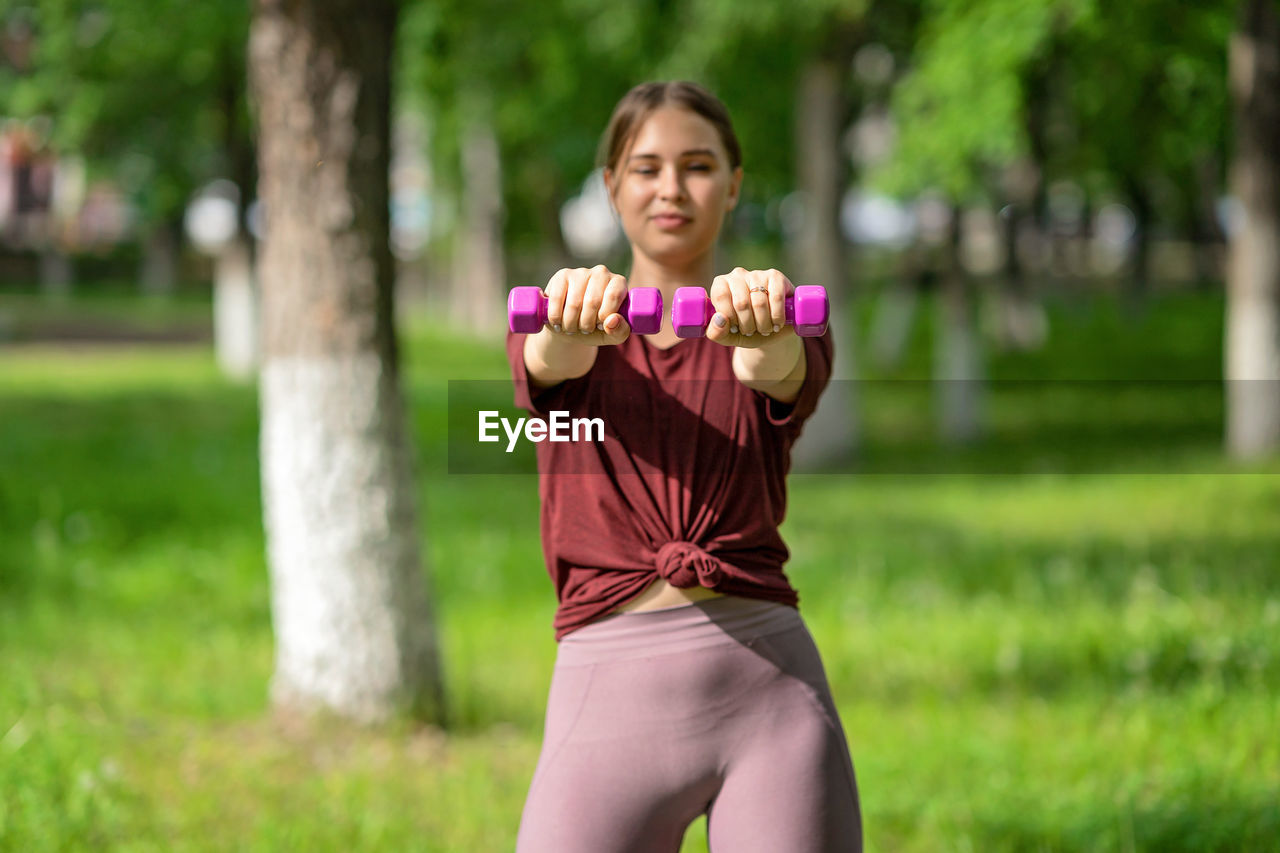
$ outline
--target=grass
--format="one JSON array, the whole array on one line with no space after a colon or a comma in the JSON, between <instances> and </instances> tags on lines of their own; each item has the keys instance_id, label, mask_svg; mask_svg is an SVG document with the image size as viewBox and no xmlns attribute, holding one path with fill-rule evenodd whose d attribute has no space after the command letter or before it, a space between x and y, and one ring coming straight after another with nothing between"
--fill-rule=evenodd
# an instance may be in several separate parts
<instances>
[{"instance_id":1,"label":"grass","mask_svg":"<svg viewBox=\"0 0 1280 853\"><path fill-rule=\"evenodd\" d=\"M529 477L446 474L447 379L505 377L500 349L431 332L414 318L407 332L405 374L418 444L427 565L436 594L454 728L446 733L404 722L376 730L276 717L266 711L273 652L258 489L256 391L220 380L206 347L0 350L0 850L410 849L448 851L510 851L540 743L542 717L555 651L550 622L555 604L538 547L536 481ZM1195 383L1194 405L1134 403L1136 428L1117 430L1111 412L1070 401L1045 410L1044 394L1076 394L1071 383L995 385L991 434L964 451L936 447L927 426L928 396L910 383L927 363L927 337L917 338L903 366L871 375L882 399L864 398L869 445L862 472L793 476L785 534L794 556L787 569L823 656L858 769L869 850L1269 850L1280 840L1280 701L1280 464L1237 467L1219 459L1221 394ZM1166 298L1132 321L1103 301L1051 305L1053 337L1044 352L993 357L989 375L1000 378L1208 380L1219 374L1221 304L1205 296ZM1084 434L1090 461L1081 468L1035 461L1049 441L1070 461ZM1144 455L1142 418L1171 430L1162 456ZM701 819L687 831L684 851L706 850Z\"/></svg>"}]
</instances>

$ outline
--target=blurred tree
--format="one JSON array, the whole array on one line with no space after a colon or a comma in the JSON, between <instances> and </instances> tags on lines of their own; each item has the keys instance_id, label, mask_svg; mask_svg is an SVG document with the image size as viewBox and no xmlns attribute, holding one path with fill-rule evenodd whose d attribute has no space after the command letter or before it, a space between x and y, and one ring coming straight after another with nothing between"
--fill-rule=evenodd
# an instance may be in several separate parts
<instances>
[{"instance_id":1,"label":"blurred tree","mask_svg":"<svg viewBox=\"0 0 1280 853\"><path fill-rule=\"evenodd\" d=\"M1226 444L1233 457L1255 458L1280 449L1280 11L1275 0L1241 0L1236 25L1231 37L1229 76L1235 123L1235 146L1230 187L1242 210L1231 241L1226 336L1227 421Z\"/></svg>"},{"instance_id":2,"label":"blurred tree","mask_svg":"<svg viewBox=\"0 0 1280 853\"><path fill-rule=\"evenodd\" d=\"M1228 4L1187 4L1169 0L1159 3L1117 5L1095 15L1081 15L1067 33L1060 34L1057 54L1062 84L1055 94L1061 101L1058 134L1050 140L1056 173L1084 182L1095 172L1128 201L1136 220L1127 290L1133 300L1141 298L1149 287L1151 238L1160 214L1180 231L1212 239L1212 201L1220 186L1204 187L1203 170L1220 173L1225 150L1227 95L1222 76L1232 18Z\"/></svg>"},{"instance_id":3,"label":"blurred tree","mask_svg":"<svg viewBox=\"0 0 1280 853\"><path fill-rule=\"evenodd\" d=\"M749 197L755 186L765 200L794 192L789 207L795 211L785 268L796 283L822 283L831 297L835 348L832 382L796 446L794 456L798 469L813 469L854 456L859 442L860 422L855 392L857 337L852 318L853 285L848 247L840 223L842 201L852 181L852 161L846 139L861 106L862 92L855 83L852 65L858 50L871 42L894 41L904 27L909 29L917 3L858 2L814 0L783 6L764 0L691 0L680 37L663 67L674 75L703 79L730 104L741 104L734 117L746 156L743 197Z\"/></svg>"},{"instance_id":4,"label":"blurred tree","mask_svg":"<svg viewBox=\"0 0 1280 853\"><path fill-rule=\"evenodd\" d=\"M445 231L432 247L432 259L453 269L450 316L491 334L508 289L507 271L541 285L556 268L572 263L560 230L560 210L592 169L598 141L613 105L620 95L650 72L664 51L667 1L657 0L608 7L576 0L557 0L536 6L509 5L490 0L445 0L407 4L400 38L405 97L432 118L431 160ZM620 257L604 260L616 266Z\"/></svg>"},{"instance_id":5,"label":"blurred tree","mask_svg":"<svg viewBox=\"0 0 1280 853\"><path fill-rule=\"evenodd\" d=\"M237 181L246 204L253 186L253 161L244 94L244 45L248 22L247 5L229 0L192 4L176 0L0 0L0 22L23 21L31 30L31 51L22 66L0 64L0 115L52 117L52 142L58 151L87 157L89 176L109 177L128 192L139 214L145 254L139 278L147 289L166 292L174 286L183 208L198 184L220 175Z\"/></svg>"},{"instance_id":6,"label":"blurred tree","mask_svg":"<svg viewBox=\"0 0 1280 853\"><path fill-rule=\"evenodd\" d=\"M263 288L264 361L261 374L263 488L277 652L271 696L279 708L324 708L360 720L380 720L408 707L444 722L445 710L435 619L421 566L411 451L407 438L394 325L394 272L389 243L389 183L392 56L399 4L393 0L255 0L249 52L250 79L258 114L261 187L266 216L260 271Z\"/></svg>"}]
</instances>

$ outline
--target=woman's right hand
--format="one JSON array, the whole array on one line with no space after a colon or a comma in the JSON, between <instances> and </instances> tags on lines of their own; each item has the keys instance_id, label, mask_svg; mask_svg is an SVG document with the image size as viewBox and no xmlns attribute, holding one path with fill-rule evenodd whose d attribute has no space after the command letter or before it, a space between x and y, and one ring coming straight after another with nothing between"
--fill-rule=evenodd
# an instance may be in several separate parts
<instances>
[{"instance_id":1,"label":"woman's right hand","mask_svg":"<svg viewBox=\"0 0 1280 853\"><path fill-rule=\"evenodd\" d=\"M546 329L558 339L564 339L591 346L618 345L630 336L630 327L626 319L618 311L628 291L626 277L610 272L603 264L590 268L561 269L553 275L543 290L548 299L547 311L548 319Z\"/></svg>"}]
</instances>

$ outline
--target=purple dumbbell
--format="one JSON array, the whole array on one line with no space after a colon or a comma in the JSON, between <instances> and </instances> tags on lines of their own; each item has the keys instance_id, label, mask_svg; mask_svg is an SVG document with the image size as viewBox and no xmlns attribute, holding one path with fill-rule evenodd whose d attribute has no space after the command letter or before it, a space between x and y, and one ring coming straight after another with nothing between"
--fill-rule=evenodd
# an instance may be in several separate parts
<instances>
[{"instance_id":1,"label":"purple dumbbell","mask_svg":"<svg viewBox=\"0 0 1280 853\"><path fill-rule=\"evenodd\" d=\"M548 321L548 299L538 286L518 286L510 291L508 299L508 323L511 333L530 334L539 332ZM655 287L637 287L629 290L618 309L630 326L633 334L654 334L660 331L662 323L663 305L661 291Z\"/></svg>"},{"instance_id":2,"label":"purple dumbbell","mask_svg":"<svg viewBox=\"0 0 1280 853\"><path fill-rule=\"evenodd\" d=\"M825 288L821 286L808 285L795 287L794 292L785 298L785 319L787 324L794 326L797 334L801 336L820 336L826 331L829 315L829 304ZM683 338L702 337L716 310L703 287L681 287L675 291L672 308L672 322L677 336Z\"/></svg>"}]
</instances>

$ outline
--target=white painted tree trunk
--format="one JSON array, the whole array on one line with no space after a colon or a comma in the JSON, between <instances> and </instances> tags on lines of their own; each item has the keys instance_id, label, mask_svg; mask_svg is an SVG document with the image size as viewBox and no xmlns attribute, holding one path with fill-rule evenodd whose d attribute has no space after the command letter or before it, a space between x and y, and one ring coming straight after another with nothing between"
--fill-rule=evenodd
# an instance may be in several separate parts
<instances>
[{"instance_id":1,"label":"white painted tree trunk","mask_svg":"<svg viewBox=\"0 0 1280 853\"><path fill-rule=\"evenodd\" d=\"M273 702L285 707L320 705L364 722L385 718L389 709L419 704L422 681L437 668L434 620L421 576L411 458L395 381L376 354L321 355L270 358L261 375L263 488L266 529L272 570L272 608L277 644L276 667L271 689Z\"/></svg>"},{"instance_id":2,"label":"white painted tree trunk","mask_svg":"<svg viewBox=\"0 0 1280 853\"><path fill-rule=\"evenodd\" d=\"M262 483L277 648L271 696L278 709L326 710L363 722L380 721L407 710L444 724L446 715L434 617L419 549L412 461L400 392L394 320L394 266L389 246L390 64L398 6L390 0L256 1L250 40L250 71L259 117L260 194L266 214L260 265L264 348L260 382Z\"/></svg>"},{"instance_id":3,"label":"white painted tree trunk","mask_svg":"<svg viewBox=\"0 0 1280 853\"><path fill-rule=\"evenodd\" d=\"M1275 6L1270 0L1244 0L1230 47L1230 81L1235 110L1236 150L1231 177L1233 194L1242 202L1244 217L1230 244L1225 349L1227 421L1226 442L1230 455L1243 460L1260 457L1280 450L1280 24Z\"/></svg>"},{"instance_id":4,"label":"white painted tree trunk","mask_svg":"<svg viewBox=\"0 0 1280 853\"><path fill-rule=\"evenodd\" d=\"M793 284L819 284L826 287L831 305L830 334L834 335L834 360L831 381L793 449L793 463L798 471L814 470L825 464L849 459L855 452L860 440L855 382L857 334L851 323L850 301L842 238L839 227L839 211L844 189L840 176L844 173L839 158L843 156L840 102L844 69L833 62L814 61L803 73L799 85L795 132L800 188L805 202L802 228L794 250Z\"/></svg>"},{"instance_id":5,"label":"white painted tree trunk","mask_svg":"<svg viewBox=\"0 0 1280 853\"><path fill-rule=\"evenodd\" d=\"M214 259L214 334L216 359L224 375L237 380L249 380L256 374L260 349L259 341L258 304L250 248L245 238L241 237L230 242Z\"/></svg>"}]
</instances>

